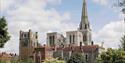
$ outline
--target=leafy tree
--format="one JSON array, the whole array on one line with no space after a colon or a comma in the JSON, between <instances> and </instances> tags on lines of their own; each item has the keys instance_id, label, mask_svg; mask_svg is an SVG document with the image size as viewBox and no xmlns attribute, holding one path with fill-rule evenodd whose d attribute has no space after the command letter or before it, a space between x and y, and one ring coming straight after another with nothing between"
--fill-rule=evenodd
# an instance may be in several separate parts
<instances>
[{"instance_id":1,"label":"leafy tree","mask_svg":"<svg viewBox=\"0 0 125 63\"><path fill-rule=\"evenodd\" d=\"M84 55L83 55L80 53L75 53L73 54L72 54L70 58L67 62L68 63L85 63Z\"/></svg>"},{"instance_id":2,"label":"leafy tree","mask_svg":"<svg viewBox=\"0 0 125 63\"><path fill-rule=\"evenodd\" d=\"M29 59L22 60L18 63L34 63L33 59L31 58L27 58Z\"/></svg>"},{"instance_id":3,"label":"leafy tree","mask_svg":"<svg viewBox=\"0 0 125 63\"><path fill-rule=\"evenodd\" d=\"M1 59L0 58L0 63L6 63L6 61L5 61Z\"/></svg>"},{"instance_id":4,"label":"leafy tree","mask_svg":"<svg viewBox=\"0 0 125 63\"><path fill-rule=\"evenodd\" d=\"M106 52L103 52L99 55L101 56L97 59L97 63L125 63L125 51L121 50L117 50L109 48L109 50L108 48Z\"/></svg>"},{"instance_id":5,"label":"leafy tree","mask_svg":"<svg viewBox=\"0 0 125 63\"><path fill-rule=\"evenodd\" d=\"M48 60L47 58L46 61L45 59L43 63L66 63L62 60L54 59L50 59Z\"/></svg>"},{"instance_id":6,"label":"leafy tree","mask_svg":"<svg viewBox=\"0 0 125 63\"><path fill-rule=\"evenodd\" d=\"M0 47L3 47L4 45L10 38L9 34L7 30L8 30L7 25L6 19L3 17L1 18L0 19Z\"/></svg>"},{"instance_id":7,"label":"leafy tree","mask_svg":"<svg viewBox=\"0 0 125 63\"><path fill-rule=\"evenodd\" d=\"M121 38L120 42L121 40L121 43L120 48L125 51L125 35Z\"/></svg>"}]
</instances>

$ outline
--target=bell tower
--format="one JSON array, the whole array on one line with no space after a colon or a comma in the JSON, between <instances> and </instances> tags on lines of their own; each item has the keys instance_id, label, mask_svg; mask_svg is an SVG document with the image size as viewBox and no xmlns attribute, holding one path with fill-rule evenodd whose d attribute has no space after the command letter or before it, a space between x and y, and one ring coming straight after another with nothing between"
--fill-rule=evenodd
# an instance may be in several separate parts
<instances>
[{"instance_id":1,"label":"bell tower","mask_svg":"<svg viewBox=\"0 0 125 63\"><path fill-rule=\"evenodd\" d=\"M20 31L20 36L19 40L20 38L19 43L19 59L21 60L26 59L32 56L32 54L34 50L34 48L38 46L38 36L37 32L35 33L34 33L30 30L27 32Z\"/></svg>"},{"instance_id":2,"label":"bell tower","mask_svg":"<svg viewBox=\"0 0 125 63\"><path fill-rule=\"evenodd\" d=\"M82 10L81 21L78 29L82 34L82 40L84 44L85 45L89 45L91 42L91 31L89 21L88 21L87 8L86 0L83 0L83 5Z\"/></svg>"}]
</instances>

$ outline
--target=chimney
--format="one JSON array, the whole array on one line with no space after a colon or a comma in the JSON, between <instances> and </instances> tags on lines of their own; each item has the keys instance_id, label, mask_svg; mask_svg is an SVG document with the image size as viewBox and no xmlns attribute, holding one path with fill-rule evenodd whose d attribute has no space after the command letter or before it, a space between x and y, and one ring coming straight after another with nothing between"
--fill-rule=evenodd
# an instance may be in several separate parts
<instances>
[{"instance_id":1,"label":"chimney","mask_svg":"<svg viewBox=\"0 0 125 63\"><path fill-rule=\"evenodd\" d=\"M19 37L21 41L22 31L20 29L20 37Z\"/></svg>"},{"instance_id":2,"label":"chimney","mask_svg":"<svg viewBox=\"0 0 125 63\"><path fill-rule=\"evenodd\" d=\"M94 45L94 42L92 40L91 45Z\"/></svg>"},{"instance_id":3,"label":"chimney","mask_svg":"<svg viewBox=\"0 0 125 63\"><path fill-rule=\"evenodd\" d=\"M31 29L29 29L29 32L31 32Z\"/></svg>"},{"instance_id":4,"label":"chimney","mask_svg":"<svg viewBox=\"0 0 125 63\"><path fill-rule=\"evenodd\" d=\"M80 46L82 46L82 42L80 42Z\"/></svg>"},{"instance_id":5,"label":"chimney","mask_svg":"<svg viewBox=\"0 0 125 63\"><path fill-rule=\"evenodd\" d=\"M31 37L31 29L29 29L28 36L30 39Z\"/></svg>"}]
</instances>

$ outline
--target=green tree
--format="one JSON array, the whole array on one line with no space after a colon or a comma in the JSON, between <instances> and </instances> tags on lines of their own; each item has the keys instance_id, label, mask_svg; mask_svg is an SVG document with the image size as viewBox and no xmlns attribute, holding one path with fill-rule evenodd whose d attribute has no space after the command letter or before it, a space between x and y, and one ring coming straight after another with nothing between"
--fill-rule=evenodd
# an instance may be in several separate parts
<instances>
[{"instance_id":1,"label":"green tree","mask_svg":"<svg viewBox=\"0 0 125 63\"><path fill-rule=\"evenodd\" d=\"M97 63L125 63L125 51L121 50L118 50L109 48L109 50L108 48L106 52L102 52L97 60Z\"/></svg>"},{"instance_id":2,"label":"green tree","mask_svg":"<svg viewBox=\"0 0 125 63\"><path fill-rule=\"evenodd\" d=\"M6 61L5 61L1 59L0 58L0 63L6 63Z\"/></svg>"},{"instance_id":3,"label":"green tree","mask_svg":"<svg viewBox=\"0 0 125 63\"><path fill-rule=\"evenodd\" d=\"M21 60L20 59L19 63L34 63L33 59L31 58L27 58L29 59Z\"/></svg>"},{"instance_id":4,"label":"green tree","mask_svg":"<svg viewBox=\"0 0 125 63\"><path fill-rule=\"evenodd\" d=\"M48 60L47 58L46 61L45 59L43 63L66 63L62 60L54 59L50 59Z\"/></svg>"},{"instance_id":5,"label":"green tree","mask_svg":"<svg viewBox=\"0 0 125 63\"><path fill-rule=\"evenodd\" d=\"M80 53L73 53L70 58L67 62L68 63L85 63L85 59L83 58L85 58L84 55L83 55Z\"/></svg>"},{"instance_id":6,"label":"green tree","mask_svg":"<svg viewBox=\"0 0 125 63\"><path fill-rule=\"evenodd\" d=\"M0 48L4 46L4 45L10 38L8 31L6 19L3 17L1 18L0 19Z\"/></svg>"},{"instance_id":7,"label":"green tree","mask_svg":"<svg viewBox=\"0 0 125 63\"><path fill-rule=\"evenodd\" d=\"M121 49L125 51L125 35L121 38L120 43L121 41L120 49Z\"/></svg>"}]
</instances>

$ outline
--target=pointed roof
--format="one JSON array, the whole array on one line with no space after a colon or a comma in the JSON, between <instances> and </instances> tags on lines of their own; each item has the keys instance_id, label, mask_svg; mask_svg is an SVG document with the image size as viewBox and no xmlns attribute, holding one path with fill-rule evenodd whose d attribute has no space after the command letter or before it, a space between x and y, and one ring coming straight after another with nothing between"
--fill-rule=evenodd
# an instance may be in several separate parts
<instances>
[{"instance_id":1,"label":"pointed roof","mask_svg":"<svg viewBox=\"0 0 125 63\"><path fill-rule=\"evenodd\" d=\"M87 8L86 0L83 0L83 5L82 10L81 23L82 24L88 24L89 22L88 21Z\"/></svg>"},{"instance_id":2,"label":"pointed roof","mask_svg":"<svg viewBox=\"0 0 125 63\"><path fill-rule=\"evenodd\" d=\"M85 25L87 25L89 29L89 24L87 11L87 7L86 0L83 0L83 4L82 11L81 21L79 26L79 30L83 30L85 27Z\"/></svg>"}]
</instances>

